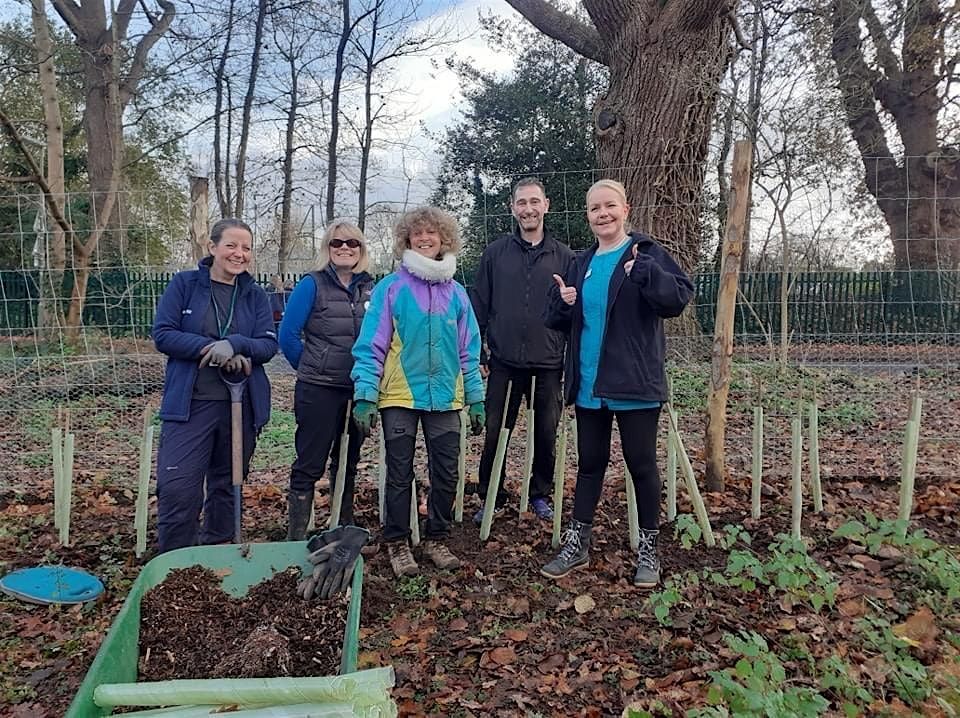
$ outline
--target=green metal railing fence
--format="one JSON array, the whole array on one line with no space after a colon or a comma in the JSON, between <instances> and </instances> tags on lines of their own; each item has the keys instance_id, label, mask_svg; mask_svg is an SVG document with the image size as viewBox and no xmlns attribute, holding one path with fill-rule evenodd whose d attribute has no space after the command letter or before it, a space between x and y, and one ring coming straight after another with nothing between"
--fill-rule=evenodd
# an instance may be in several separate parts
<instances>
[{"instance_id":1,"label":"green metal railing fence","mask_svg":"<svg viewBox=\"0 0 960 718\"><path fill-rule=\"evenodd\" d=\"M793 340L832 342L875 341L892 338L922 337L922 341L955 343L960 333L960 270L919 271L807 272L792 275L788 281L788 322ZM170 272L143 272L119 268L90 273L83 323L115 336L149 334L157 302L174 273ZM735 333L743 341L762 341L767 334L779 334L781 274L773 272L741 274L735 329ZM0 333L8 335L29 334L36 328L40 299L39 272L0 270ZM719 275L705 272L697 276L696 316L703 333L712 334ZM257 275L257 281L266 288L270 275ZM69 300L69 285L65 292L64 306Z\"/></svg>"}]
</instances>

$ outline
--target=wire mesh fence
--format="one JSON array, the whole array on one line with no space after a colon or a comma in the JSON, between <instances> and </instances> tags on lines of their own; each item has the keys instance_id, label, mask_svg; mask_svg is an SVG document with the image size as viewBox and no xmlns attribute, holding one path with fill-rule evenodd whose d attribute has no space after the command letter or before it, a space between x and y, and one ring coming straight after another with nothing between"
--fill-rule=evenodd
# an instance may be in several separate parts
<instances>
[{"instance_id":1,"label":"wire mesh fence","mask_svg":"<svg viewBox=\"0 0 960 718\"><path fill-rule=\"evenodd\" d=\"M732 474L748 476L752 408L763 405L766 419L766 470L769 481L788 480L791 420L816 400L821 414L821 460L824 478L857 476L891 481L899 476L903 433L914 394L924 399L917 484L960 474L960 271L956 267L817 269L797 261L795 267L742 273L735 324L735 366L728 413L728 457ZM36 490L51 477L51 428L68 423L76 436L75 477L79 496L97 496L98 485L134 488L144 413L159 405L165 362L148 337L158 299L175 271L192 261L173 247L187 245L188 227L184 216L162 218L166 261L155 263L137 237L158 237L157 217L142 216L122 229L132 241L92 259L80 326L68 327L62 322L71 301L75 264L69 251L56 298L61 310L50 323L42 309L50 274L42 212L0 216L0 231L8 248L0 274L0 450L6 459L0 466L0 485L4 493ZM691 456L696 457L702 445L703 418L710 368L707 361L720 276L710 266L695 273L697 292L688 327L693 343L675 342L670 365L681 429ZM254 461L254 479L285 484L293 449L292 387L296 377L279 354L268 367L274 387L274 418L262 435ZM586 184L569 176L546 183L566 189L563 201L546 221L555 235L575 246L583 246L582 203L569 187ZM501 230L509 228L509 213L500 206L482 214L483 234L472 238L475 254ZM0 198L0 206L39 206L19 198ZM308 256L288 278L297 278L313 261ZM267 289L272 275L261 270L256 279ZM470 284L469 267L457 279Z\"/></svg>"}]
</instances>

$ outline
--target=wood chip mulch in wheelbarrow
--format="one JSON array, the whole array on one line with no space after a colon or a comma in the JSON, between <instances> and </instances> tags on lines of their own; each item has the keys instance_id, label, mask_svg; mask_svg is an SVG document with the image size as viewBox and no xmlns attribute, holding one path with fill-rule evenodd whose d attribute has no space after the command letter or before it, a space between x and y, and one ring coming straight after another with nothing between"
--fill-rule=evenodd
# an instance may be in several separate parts
<instances>
[{"instance_id":1,"label":"wood chip mulch in wheelbarrow","mask_svg":"<svg viewBox=\"0 0 960 718\"><path fill-rule=\"evenodd\" d=\"M237 678L334 675L339 672L346 620L347 601L343 598L326 601L304 601L294 594L300 570L290 569L252 587L244 598L231 597L220 588L221 578L213 571L200 567L173 570L165 580L146 593L141 602L139 681L148 681L194 678Z\"/></svg>"}]
</instances>

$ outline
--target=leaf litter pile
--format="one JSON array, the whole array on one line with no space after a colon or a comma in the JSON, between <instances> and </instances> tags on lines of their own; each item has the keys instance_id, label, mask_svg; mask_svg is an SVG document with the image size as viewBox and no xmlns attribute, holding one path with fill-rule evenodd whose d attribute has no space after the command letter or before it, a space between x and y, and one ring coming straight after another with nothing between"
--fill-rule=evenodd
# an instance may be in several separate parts
<instances>
[{"instance_id":1,"label":"leaf litter pile","mask_svg":"<svg viewBox=\"0 0 960 718\"><path fill-rule=\"evenodd\" d=\"M141 604L139 680L144 681L197 678L238 678L336 675L339 671L346 616L346 603L341 598L326 602L304 601L294 595L300 570L288 569L250 588L246 596L239 598L228 595L220 587L221 579L216 572L199 566L171 571L167 578L144 595Z\"/></svg>"}]
</instances>

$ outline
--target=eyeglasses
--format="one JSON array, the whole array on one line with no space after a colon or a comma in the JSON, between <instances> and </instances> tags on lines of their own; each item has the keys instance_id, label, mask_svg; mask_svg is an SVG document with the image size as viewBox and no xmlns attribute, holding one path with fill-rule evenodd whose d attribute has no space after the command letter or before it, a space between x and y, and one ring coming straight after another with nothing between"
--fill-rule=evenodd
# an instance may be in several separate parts
<instances>
[{"instance_id":1,"label":"eyeglasses","mask_svg":"<svg viewBox=\"0 0 960 718\"><path fill-rule=\"evenodd\" d=\"M352 249L356 249L360 247L362 243L358 240L353 238L345 239L334 238L329 241L329 245L332 249L340 248L345 245Z\"/></svg>"}]
</instances>

